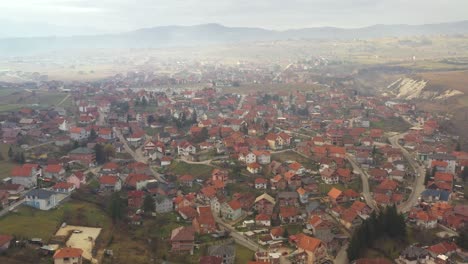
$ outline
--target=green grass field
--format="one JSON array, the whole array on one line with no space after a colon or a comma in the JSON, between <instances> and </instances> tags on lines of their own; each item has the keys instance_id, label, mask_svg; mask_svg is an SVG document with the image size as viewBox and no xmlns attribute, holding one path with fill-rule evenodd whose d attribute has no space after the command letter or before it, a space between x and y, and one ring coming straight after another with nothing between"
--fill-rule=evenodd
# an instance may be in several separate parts
<instances>
[{"instance_id":1,"label":"green grass field","mask_svg":"<svg viewBox=\"0 0 468 264\"><path fill-rule=\"evenodd\" d=\"M254 252L249 249L238 244L236 244L236 254L235 263L238 264L244 264L250 262L248 261L252 261L254 254Z\"/></svg>"},{"instance_id":2,"label":"green grass field","mask_svg":"<svg viewBox=\"0 0 468 264\"><path fill-rule=\"evenodd\" d=\"M177 175L191 174L192 175L196 178L206 179L211 176L211 173L213 169L212 167L207 165L201 164L189 164L182 161L178 161L180 162L174 162L170 165L169 170L173 173Z\"/></svg>"},{"instance_id":3,"label":"green grass field","mask_svg":"<svg viewBox=\"0 0 468 264\"><path fill-rule=\"evenodd\" d=\"M0 179L2 179L8 177L9 177L11 170L15 165L14 163L10 161L8 156L9 144L5 144L1 143L0 146L0 153L3 159L1 160L0 161Z\"/></svg>"},{"instance_id":4,"label":"green grass field","mask_svg":"<svg viewBox=\"0 0 468 264\"><path fill-rule=\"evenodd\" d=\"M15 235L20 237L29 238L37 237L46 240L50 239L55 233L64 220L67 220L69 224L93 226L108 228L112 225L109 217L99 208L93 204L76 201L70 201L54 209L47 211L43 211L26 206L20 206L17 210L17 212L12 212L0 219L0 233Z\"/></svg>"}]
</instances>

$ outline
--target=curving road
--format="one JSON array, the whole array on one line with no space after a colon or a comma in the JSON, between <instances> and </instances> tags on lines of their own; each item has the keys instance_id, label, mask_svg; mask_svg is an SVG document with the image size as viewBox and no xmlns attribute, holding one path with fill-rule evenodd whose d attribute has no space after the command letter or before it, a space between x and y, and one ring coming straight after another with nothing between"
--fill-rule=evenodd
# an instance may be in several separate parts
<instances>
[{"instance_id":1,"label":"curving road","mask_svg":"<svg viewBox=\"0 0 468 264\"><path fill-rule=\"evenodd\" d=\"M389 138L389 140L393 147L401 149L403 155L410 165L415 173L416 178L413 183L412 187L412 191L408 199L404 202L398 206L399 211L403 213L408 212L418 201L419 197L425 188L424 181L426 170L423 166L419 165L409 152L405 148L399 144L399 140L403 138L407 133L401 133L403 134L398 134Z\"/></svg>"},{"instance_id":2,"label":"curving road","mask_svg":"<svg viewBox=\"0 0 468 264\"><path fill-rule=\"evenodd\" d=\"M129 147L127 140L126 140L118 129L115 129L115 133L118 138L119 138L120 142L124 144L124 148L128 154L129 153L133 158L133 159L139 162L146 164L148 163L148 158L144 157L141 151L132 151L134 150ZM155 178L159 181L164 182L162 183L167 183L165 179L163 178L161 174L156 171L150 166L149 167L150 169Z\"/></svg>"},{"instance_id":3,"label":"curving road","mask_svg":"<svg viewBox=\"0 0 468 264\"><path fill-rule=\"evenodd\" d=\"M349 162L352 166L354 171L358 172L361 178L362 184L362 189L363 187L362 193L366 203L368 206L375 210L379 210L377 204L371 194L368 179L369 177L367 173L363 171L354 158L351 154L347 153L346 152L346 157Z\"/></svg>"}]
</instances>

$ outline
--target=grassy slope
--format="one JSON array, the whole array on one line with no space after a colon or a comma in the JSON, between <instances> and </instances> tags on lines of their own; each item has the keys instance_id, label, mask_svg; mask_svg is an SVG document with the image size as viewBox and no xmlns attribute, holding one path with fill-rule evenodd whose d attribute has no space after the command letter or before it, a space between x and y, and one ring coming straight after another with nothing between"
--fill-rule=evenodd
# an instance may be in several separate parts
<instances>
[{"instance_id":1,"label":"grassy slope","mask_svg":"<svg viewBox=\"0 0 468 264\"><path fill-rule=\"evenodd\" d=\"M9 160L8 156L9 144L5 144L1 143L0 146L0 152L3 158L3 160L0 160L0 180L9 176L12 168L15 164Z\"/></svg>"},{"instance_id":2,"label":"grassy slope","mask_svg":"<svg viewBox=\"0 0 468 264\"><path fill-rule=\"evenodd\" d=\"M53 236L64 219L64 214L70 214L70 220L69 224L87 224L91 226L109 227L111 225L110 220L106 214L93 204L86 203L82 202L72 201L64 204L55 209L47 211L42 211L26 206L19 207L17 212L11 213L0 219L0 233L15 235L27 238L38 237L47 240Z\"/></svg>"}]
</instances>

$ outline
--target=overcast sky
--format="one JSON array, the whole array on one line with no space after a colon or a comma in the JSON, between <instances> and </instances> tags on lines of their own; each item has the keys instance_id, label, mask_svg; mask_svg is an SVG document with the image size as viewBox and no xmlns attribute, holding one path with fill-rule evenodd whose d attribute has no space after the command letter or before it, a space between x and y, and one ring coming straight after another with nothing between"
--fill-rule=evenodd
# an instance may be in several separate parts
<instances>
[{"instance_id":1,"label":"overcast sky","mask_svg":"<svg viewBox=\"0 0 468 264\"><path fill-rule=\"evenodd\" d=\"M146 27L169 25L193 25L207 23L218 23L228 26L262 27L269 29L282 29L324 26L345 27L359 27L377 24L420 24L468 20L468 0L0 0L0 37L90 34L120 32Z\"/></svg>"}]
</instances>

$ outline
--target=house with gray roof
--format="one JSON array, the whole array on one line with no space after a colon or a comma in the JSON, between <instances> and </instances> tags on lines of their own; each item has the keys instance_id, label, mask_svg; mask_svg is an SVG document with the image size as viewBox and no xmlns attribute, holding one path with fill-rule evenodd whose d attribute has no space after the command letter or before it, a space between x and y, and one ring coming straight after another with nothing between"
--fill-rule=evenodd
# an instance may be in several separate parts
<instances>
[{"instance_id":1,"label":"house with gray roof","mask_svg":"<svg viewBox=\"0 0 468 264\"><path fill-rule=\"evenodd\" d=\"M52 191L41 189L34 189L25 194L25 204L40 210L49 210L57 206L59 202L59 200L56 193Z\"/></svg>"},{"instance_id":2,"label":"house with gray roof","mask_svg":"<svg viewBox=\"0 0 468 264\"><path fill-rule=\"evenodd\" d=\"M236 253L236 249L235 245L231 244L222 244L218 245L214 245L209 247L208 250L208 256L215 256L219 257L223 259L222 263L225 264L233 264L235 260Z\"/></svg>"}]
</instances>

